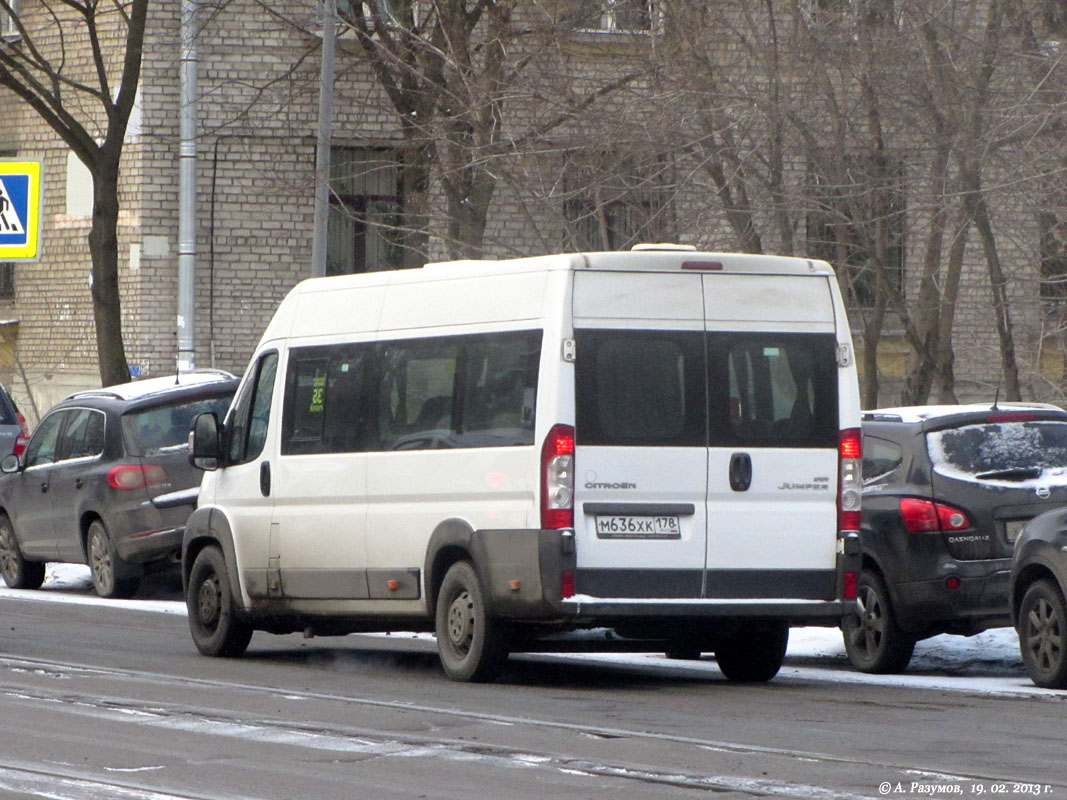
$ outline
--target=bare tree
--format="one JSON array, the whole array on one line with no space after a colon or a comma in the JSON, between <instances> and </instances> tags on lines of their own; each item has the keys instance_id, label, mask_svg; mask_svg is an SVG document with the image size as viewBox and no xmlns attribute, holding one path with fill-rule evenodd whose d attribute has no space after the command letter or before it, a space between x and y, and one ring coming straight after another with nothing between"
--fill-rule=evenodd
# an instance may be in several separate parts
<instances>
[{"instance_id":1,"label":"bare tree","mask_svg":"<svg viewBox=\"0 0 1067 800\"><path fill-rule=\"evenodd\" d=\"M124 138L137 93L149 0L117 0L103 5L95 0L59 0L28 4L21 15L10 0L0 0L0 8L11 17L17 36L0 39L0 84L19 96L57 133L88 169L93 178L94 198L91 230L88 239L92 262L92 295L100 375L105 386L130 380L122 334L118 265L119 173ZM81 50L91 54L91 69L83 70L71 55ZM114 62L109 44L117 35L125 40L120 59Z\"/></svg>"},{"instance_id":2,"label":"bare tree","mask_svg":"<svg viewBox=\"0 0 1067 800\"><path fill-rule=\"evenodd\" d=\"M403 185L410 251L418 251L426 237L425 223L429 218L429 189L433 175L439 180L447 203L446 244L450 258L477 257L482 254L488 213L506 161L528 142L541 140L578 118L596 102L636 80L642 68L609 77L581 92L574 90L556 96L542 109L536 109L538 79L526 75L536 69L544 52L559 48L561 33L573 30L580 17L564 3L553 9L505 0L368 0L355 4L345 21L356 33L365 56L397 113L402 137ZM526 15L518 22L513 17L521 4Z\"/></svg>"}]
</instances>

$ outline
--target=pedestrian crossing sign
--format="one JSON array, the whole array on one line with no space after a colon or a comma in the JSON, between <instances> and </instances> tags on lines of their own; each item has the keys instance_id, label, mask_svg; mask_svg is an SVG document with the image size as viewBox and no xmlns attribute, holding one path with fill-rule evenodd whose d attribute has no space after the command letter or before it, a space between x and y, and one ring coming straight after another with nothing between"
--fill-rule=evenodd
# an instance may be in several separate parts
<instances>
[{"instance_id":1,"label":"pedestrian crossing sign","mask_svg":"<svg viewBox=\"0 0 1067 800\"><path fill-rule=\"evenodd\" d=\"M40 232L42 201L42 162L11 159L0 159L0 261L34 261L40 258Z\"/></svg>"}]
</instances>

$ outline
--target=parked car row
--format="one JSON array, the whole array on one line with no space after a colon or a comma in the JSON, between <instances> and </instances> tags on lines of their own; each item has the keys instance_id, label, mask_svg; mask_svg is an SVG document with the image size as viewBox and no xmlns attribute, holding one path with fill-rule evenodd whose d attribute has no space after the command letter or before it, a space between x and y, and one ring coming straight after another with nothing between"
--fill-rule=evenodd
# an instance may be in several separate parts
<instances>
[{"instance_id":1,"label":"parked car row","mask_svg":"<svg viewBox=\"0 0 1067 800\"><path fill-rule=\"evenodd\" d=\"M1017 626L1024 663L1037 685L1067 689L1067 653L1063 639L1067 610L1063 599L1067 568L1067 412L1047 404L994 404L990 406L939 406L880 409L863 413L863 495L861 540L863 554L856 613L843 619L842 629L846 651L854 667L872 673L900 672L907 666L917 641L943 633L972 635L993 627Z\"/></svg>"},{"instance_id":2,"label":"parked car row","mask_svg":"<svg viewBox=\"0 0 1067 800\"><path fill-rule=\"evenodd\" d=\"M1067 689L1067 411L1043 403L882 408L863 413L862 571L858 580L857 611L841 621L845 650L853 666L864 672L889 673L905 670L918 640L946 633L969 636L993 627L1016 626L1025 667L1037 686ZM204 371L71 395L49 412L29 440L25 422L5 390L0 386L0 447L9 454L0 464L0 573L11 588L39 588L47 561L87 562L97 594L107 598L134 594L144 570L177 563L185 520L194 508L201 474L188 464L188 432L198 413L212 412L222 420L238 383L227 373Z\"/></svg>"},{"instance_id":3,"label":"parked car row","mask_svg":"<svg viewBox=\"0 0 1067 800\"><path fill-rule=\"evenodd\" d=\"M125 597L134 594L145 571L177 564L185 522L195 507L201 473L189 465L187 440L193 418L204 411L224 415L238 383L230 373L199 371L172 377L150 379L70 395L45 415L22 452L12 452L0 461L0 575L11 588L40 588L48 561L88 563L96 592L103 597Z\"/></svg>"}]
</instances>

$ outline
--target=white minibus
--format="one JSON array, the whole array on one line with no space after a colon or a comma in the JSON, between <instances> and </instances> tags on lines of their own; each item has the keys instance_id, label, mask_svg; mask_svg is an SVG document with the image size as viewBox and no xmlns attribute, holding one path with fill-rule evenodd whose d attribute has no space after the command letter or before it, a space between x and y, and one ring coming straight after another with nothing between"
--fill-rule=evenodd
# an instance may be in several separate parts
<instances>
[{"instance_id":1,"label":"white minibus","mask_svg":"<svg viewBox=\"0 0 1067 800\"><path fill-rule=\"evenodd\" d=\"M419 269L304 280L289 293L265 331L225 421L203 414L193 428L191 459L205 471L197 507L185 530L182 566L192 636L201 653L223 656L243 654L254 630L322 635L395 630L434 631L444 671L455 680L485 681L495 677L510 653L567 644L577 629L611 629L611 640L687 659L714 652L720 670L733 681L769 681L783 663L790 625L836 626L854 601L859 557L860 413L854 353L838 282L829 264L809 259L699 252L679 245L643 245L630 252L577 253L507 260L434 263Z\"/></svg>"}]
</instances>

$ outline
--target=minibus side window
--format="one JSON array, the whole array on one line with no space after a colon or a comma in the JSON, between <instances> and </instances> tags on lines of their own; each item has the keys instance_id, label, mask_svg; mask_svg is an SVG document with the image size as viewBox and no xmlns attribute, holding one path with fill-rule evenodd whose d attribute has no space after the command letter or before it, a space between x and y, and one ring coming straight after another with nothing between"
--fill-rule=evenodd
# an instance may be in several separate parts
<instances>
[{"instance_id":1,"label":"minibus side window","mask_svg":"<svg viewBox=\"0 0 1067 800\"><path fill-rule=\"evenodd\" d=\"M462 447L511 446L533 444L536 390L540 356L541 332L527 332L520 334L471 337L462 354L462 409L454 436L456 445Z\"/></svg>"},{"instance_id":2,"label":"minibus side window","mask_svg":"<svg viewBox=\"0 0 1067 800\"><path fill-rule=\"evenodd\" d=\"M451 440L454 385L461 339L454 337L450 339L431 339L389 343L382 346L382 369L378 413L382 450L430 449L455 446Z\"/></svg>"},{"instance_id":3,"label":"minibus side window","mask_svg":"<svg viewBox=\"0 0 1067 800\"><path fill-rule=\"evenodd\" d=\"M380 345L379 358L381 373L378 398L379 449L388 450L501 447L533 444L537 382L543 333L539 330L459 336L389 342Z\"/></svg>"},{"instance_id":4,"label":"minibus side window","mask_svg":"<svg viewBox=\"0 0 1067 800\"><path fill-rule=\"evenodd\" d=\"M265 443L271 407L273 390L279 354L272 352L262 356L256 366L255 379L247 384L235 403L229 423L228 461L232 464L242 464L257 459L262 452Z\"/></svg>"},{"instance_id":5,"label":"minibus side window","mask_svg":"<svg viewBox=\"0 0 1067 800\"><path fill-rule=\"evenodd\" d=\"M317 347L293 348L290 352L288 372L286 378L285 409L283 417L282 454L292 454L359 452L364 449L371 432L368 425L367 402L367 367L373 356L373 345L346 344Z\"/></svg>"}]
</instances>

